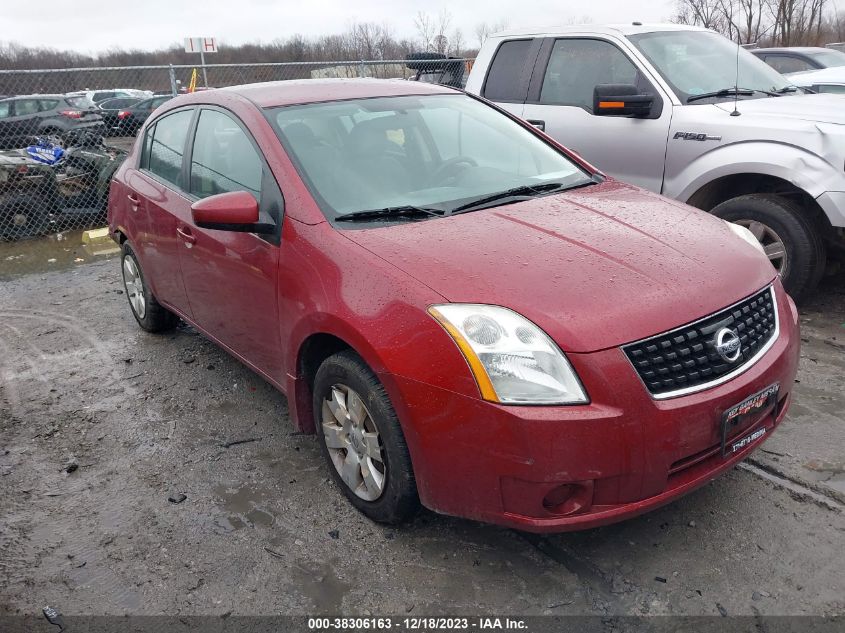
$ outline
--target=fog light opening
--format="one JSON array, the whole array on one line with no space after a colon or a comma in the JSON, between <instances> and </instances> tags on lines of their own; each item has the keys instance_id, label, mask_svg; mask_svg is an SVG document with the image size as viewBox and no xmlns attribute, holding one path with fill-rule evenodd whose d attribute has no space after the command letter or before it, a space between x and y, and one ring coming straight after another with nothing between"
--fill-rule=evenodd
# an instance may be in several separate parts
<instances>
[{"instance_id":1,"label":"fog light opening","mask_svg":"<svg viewBox=\"0 0 845 633\"><path fill-rule=\"evenodd\" d=\"M543 499L543 508L550 514L561 516L573 514L589 508L592 502L592 482L576 483L563 484L555 487L547 493Z\"/></svg>"}]
</instances>

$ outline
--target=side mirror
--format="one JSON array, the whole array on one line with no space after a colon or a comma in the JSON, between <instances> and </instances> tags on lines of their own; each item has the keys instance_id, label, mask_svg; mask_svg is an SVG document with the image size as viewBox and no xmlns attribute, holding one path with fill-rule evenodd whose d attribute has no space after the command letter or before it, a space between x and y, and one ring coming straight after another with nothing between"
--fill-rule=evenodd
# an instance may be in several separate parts
<instances>
[{"instance_id":1,"label":"side mirror","mask_svg":"<svg viewBox=\"0 0 845 633\"><path fill-rule=\"evenodd\" d=\"M275 225L271 223L259 223L259 205L253 195L244 191L234 191L215 195L199 200L191 205L193 221L200 228L239 232L262 233L274 233Z\"/></svg>"},{"instance_id":2,"label":"side mirror","mask_svg":"<svg viewBox=\"0 0 845 633\"><path fill-rule=\"evenodd\" d=\"M625 84L601 84L594 87L593 104L593 114L600 116L621 116L641 118L649 117L655 98L652 94L640 94L636 86Z\"/></svg>"}]
</instances>

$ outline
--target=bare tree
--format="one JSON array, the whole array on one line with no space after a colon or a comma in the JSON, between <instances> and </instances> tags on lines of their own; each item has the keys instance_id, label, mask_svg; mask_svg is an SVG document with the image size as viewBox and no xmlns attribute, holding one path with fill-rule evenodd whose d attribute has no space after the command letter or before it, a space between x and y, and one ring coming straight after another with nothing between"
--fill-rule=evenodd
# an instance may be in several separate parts
<instances>
[{"instance_id":1,"label":"bare tree","mask_svg":"<svg viewBox=\"0 0 845 633\"><path fill-rule=\"evenodd\" d=\"M433 40L436 33L436 26L429 14L423 11L418 11L414 19L414 24L418 34L421 39L422 46L425 51L431 51L433 46Z\"/></svg>"},{"instance_id":2,"label":"bare tree","mask_svg":"<svg viewBox=\"0 0 845 633\"><path fill-rule=\"evenodd\" d=\"M829 17L828 0L677 0L675 22L702 26L718 31L741 43L750 43L764 41L781 46L816 45L833 36L838 18L838 11L834 8L834 18Z\"/></svg>"},{"instance_id":3,"label":"bare tree","mask_svg":"<svg viewBox=\"0 0 845 633\"><path fill-rule=\"evenodd\" d=\"M474 29L474 33L478 41L479 48L483 46L484 43L491 34L501 31L507 28L508 24L507 20L501 20L492 23L482 22L477 24Z\"/></svg>"},{"instance_id":4,"label":"bare tree","mask_svg":"<svg viewBox=\"0 0 845 633\"><path fill-rule=\"evenodd\" d=\"M455 28L452 33L450 40L451 54L457 57L464 57L465 43L462 30L459 28Z\"/></svg>"},{"instance_id":5,"label":"bare tree","mask_svg":"<svg viewBox=\"0 0 845 633\"><path fill-rule=\"evenodd\" d=\"M448 45L449 41L447 33L452 21L452 17L451 13L447 8L443 8L438 15L436 40L440 43L437 49L437 52L445 54L448 50Z\"/></svg>"},{"instance_id":6,"label":"bare tree","mask_svg":"<svg viewBox=\"0 0 845 633\"><path fill-rule=\"evenodd\" d=\"M676 7L676 14L672 20L677 23L700 26L725 33L725 22L720 0L678 0Z\"/></svg>"}]
</instances>

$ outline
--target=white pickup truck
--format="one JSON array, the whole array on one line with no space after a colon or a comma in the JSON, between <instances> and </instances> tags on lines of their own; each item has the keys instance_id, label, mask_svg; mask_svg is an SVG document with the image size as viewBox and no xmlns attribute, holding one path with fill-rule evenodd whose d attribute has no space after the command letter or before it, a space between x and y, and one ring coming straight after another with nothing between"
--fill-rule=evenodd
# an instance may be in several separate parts
<instances>
[{"instance_id":1,"label":"white pickup truck","mask_svg":"<svg viewBox=\"0 0 845 633\"><path fill-rule=\"evenodd\" d=\"M845 252L845 96L804 93L766 64L722 36L705 29L676 25L634 25L599 27L592 25L545 30L528 29L497 34L486 41L473 66L465 88L530 122L613 177L658 192L747 227L759 239L789 292L798 300L814 289L825 270L828 256Z\"/></svg>"}]
</instances>

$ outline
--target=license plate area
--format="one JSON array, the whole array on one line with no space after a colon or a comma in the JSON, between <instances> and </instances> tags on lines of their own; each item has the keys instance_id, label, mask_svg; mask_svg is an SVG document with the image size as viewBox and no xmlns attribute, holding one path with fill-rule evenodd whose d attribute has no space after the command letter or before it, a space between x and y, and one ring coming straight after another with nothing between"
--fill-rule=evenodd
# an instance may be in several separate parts
<instances>
[{"instance_id":1,"label":"license plate area","mask_svg":"<svg viewBox=\"0 0 845 633\"><path fill-rule=\"evenodd\" d=\"M721 456L725 457L738 451L765 434L765 429L759 429L747 437L739 438L735 441L728 441L729 436L737 436L732 431L741 429L751 418L759 418L760 414L771 407L776 407L778 400L779 384L775 383L754 394L723 412L720 423L720 434Z\"/></svg>"}]
</instances>

